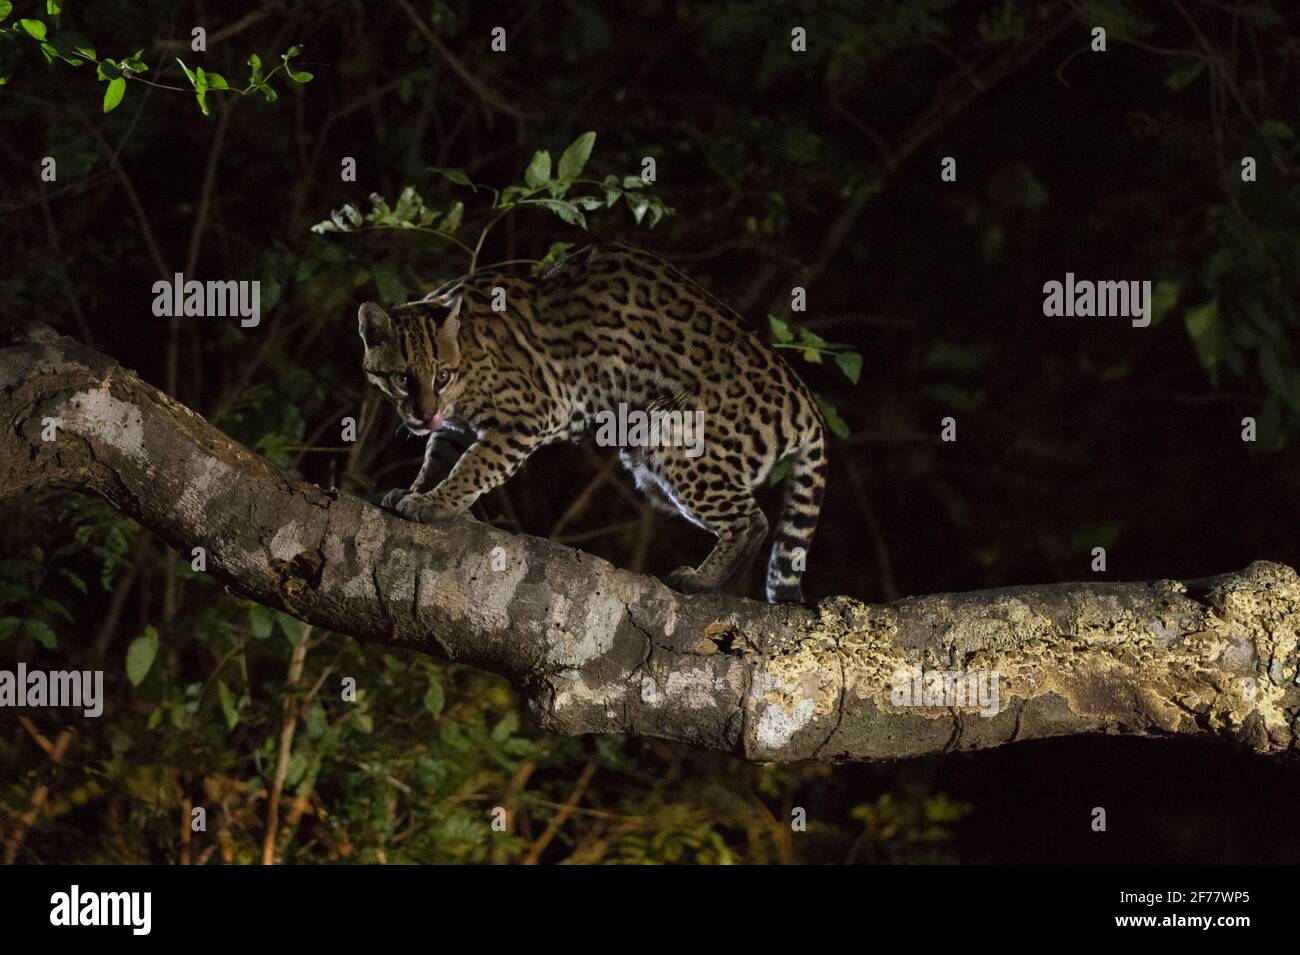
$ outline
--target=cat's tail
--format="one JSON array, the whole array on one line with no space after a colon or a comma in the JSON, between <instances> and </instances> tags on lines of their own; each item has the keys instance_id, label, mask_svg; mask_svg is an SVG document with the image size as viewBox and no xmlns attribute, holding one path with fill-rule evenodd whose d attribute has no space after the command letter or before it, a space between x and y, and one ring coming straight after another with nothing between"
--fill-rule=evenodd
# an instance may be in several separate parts
<instances>
[{"instance_id":1,"label":"cat's tail","mask_svg":"<svg viewBox=\"0 0 1300 955\"><path fill-rule=\"evenodd\" d=\"M825 428L819 421L794 453L790 471L786 478L783 499L767 570L766 591L769 602L802 602L801 579L806 565L807 555L816 527L825 489L827 469Z\"/></svg>"}]
</instances>

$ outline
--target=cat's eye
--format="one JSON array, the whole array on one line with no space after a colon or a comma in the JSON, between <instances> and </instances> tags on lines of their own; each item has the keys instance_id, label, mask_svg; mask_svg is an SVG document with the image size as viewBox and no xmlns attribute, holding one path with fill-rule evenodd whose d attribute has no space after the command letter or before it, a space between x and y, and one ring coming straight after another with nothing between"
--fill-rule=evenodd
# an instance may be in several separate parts
<instances>
[{"instance_id":1,"label":"cat's eye","mask_svg":"<svg viewBox=\"0 0 1300 955\"><path fill-rule=\"evenodd\" d=\"M442 369L437 374L435 380L435 387L440 390L450 383L454 373L449 369Z\"/></svg>"},{"instance_id":2,"label":"cat's eye","mask_svg":"<svg viewBox=\"0 0 1300 955\"><path fill-rule=\"evenodd\" d=\"M410 393L414 384L414 377L408 373L396 373L391 376L391 380L395 388L404 393Z\"/></svg>"}]
</instances>

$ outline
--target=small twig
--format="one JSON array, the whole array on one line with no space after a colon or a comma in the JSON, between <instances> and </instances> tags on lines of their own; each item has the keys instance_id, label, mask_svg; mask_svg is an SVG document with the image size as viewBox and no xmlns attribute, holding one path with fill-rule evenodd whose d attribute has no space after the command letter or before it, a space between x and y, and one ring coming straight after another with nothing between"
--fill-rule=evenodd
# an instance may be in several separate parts
<instances>
[{"instance_id":1,"label":"small twig","mask_svg":"<svg viewBox=\"0 0 1300 955\"><path fill-rule=\"evenodd\" d=\"M49 794L49 786L43 783L33 792L30 809L21 817L6 846L4 858L4 864L9 865L14 863L25 839L26 835L39 816ZM38 731L33 723L25 716L20 716L19 720L21 724L56 765L61 765L74 731L68 727L62 730L56 741L52 744Z\"/></svg>"},{"instance_id":2,"label":"small twig","mask_svg":"<svg viewBox=\"0 0 1300 955\"><path fill-rule=\"evenodd\" d=\"M410 3L406 0L396 0L418 31L457 74L483 102L499 111L516 118L524 118L526 114L506 101L475 77L451 52Z\"/></svg>"},{"instance_id":3,"label":"small twig","mask_svg":"<svg viewBox=\"0 0 1300 955\"><path fill-rule=\"evenodd\" d=\"M303 624L301 638L293 649L288 670L287 683L288 690L282 704L282 716L277 765L268 799L267 822L262 854L262 865L274 865L276 836L278 828L280 801L289 766L298 713L298 700L294 692L301 681L311 630L311 624Z\"/></svg>"},{"instance_id":4,"label":"small twig","mask_svg":"<svg viewBox=\"0 0 1300 955\"><path fill-rule=\"evenodd\" d=\"M613 472L619 458L611 454L601 466L593 478L563 513L552 528L548 536L552 539L558 538L564 528L581 514L589 504L598 488Z\"/></svg>"},{"instance_id":5,"label":"small twig","mask_svg":"<svg viewBox=\"0 0 1300 955\"><path fill-rule=\"evenodd\" d=\"M541 855L563 826L584 794L598 765L593 758L586 763L568 799L549 823L546 829L533 845L522 863L524 865L536 865Z\"/></svg>"},{"instance_id":6,"label":"small twig","mask_svg":"<svg viewBox=\"0 0 1300 955\"><path fill-rule=\"evenodd\" d=\"M207 38L207 43L211 45L219 43L235 36L264 19L267 15L266 10L255 10L216 31ZM153 44L154 49L166 52L190 49L191 39L156 39Z\"/></svg>"}]
</instances>

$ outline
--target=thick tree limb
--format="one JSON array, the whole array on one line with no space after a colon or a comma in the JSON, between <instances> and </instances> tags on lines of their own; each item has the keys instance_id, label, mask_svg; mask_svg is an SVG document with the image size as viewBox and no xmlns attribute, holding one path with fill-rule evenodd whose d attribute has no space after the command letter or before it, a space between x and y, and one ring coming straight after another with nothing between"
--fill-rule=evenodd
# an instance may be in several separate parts
<instances>
[{"instance_id":1,"label":"thick tree limb","mask_svg":"<svg viewBox=\"0 0 1300 955\"><path fill-rule=\"evenodd\" d=\"M811 608L769 605L725 596L682 597L652 578L630 574L588 554L465 519L435 526L412 525L354 497L293 480L105 356L32 323L0 337L0 500L54 484L100 494L183 553L205 547L209 572L248 597L332 630L437 654L503 674L521 689L541 725L560 733L613 732L662 737L760 760L873 760L993 746L1016 740L1085 733L1153 735L1207 733L1234 738L1262 753L1296 753L1300 708L1297 680L1300 578L1287 566L1257 561L1241 572L1197 582L1059 584L907 599L888 606L869 606L841 596ZM895 671L911 667L998 675L997 713L984 719L973 706L901 706L893 694ZM55 441L41 437L46 418L58 422Z\"/></svg>"}]
</instances>

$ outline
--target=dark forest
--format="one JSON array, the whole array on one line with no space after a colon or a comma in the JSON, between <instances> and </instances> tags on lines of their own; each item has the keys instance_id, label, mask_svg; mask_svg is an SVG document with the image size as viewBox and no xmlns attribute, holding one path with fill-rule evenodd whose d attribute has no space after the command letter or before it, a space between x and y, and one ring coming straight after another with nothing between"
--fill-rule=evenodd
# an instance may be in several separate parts
<instances>
[{"instance_id":1,"label":"dark forest","mask_svg":"<svg viewBox=\"0 0 1300 955\"><path fill-rule=\"evenodd\" d=\"M1014 586L1203 580L1263 562L1300 567L1300 184L1296 183L1300 21L1287 4L1261 0L951 2L947 0L652 0L152 2L0 2L0 330L36 321L119 363L287 476L374 503L417 472L424 450L363 375L356 312L366 300L397 306L489 262L526 277L591 242L624 241L668 260L742 315L749 329L777 349L817 397L830 429L828 486L803 588L809 605L841 595L869 604ZM647 732L564 733L539 724L514 680L459 659L361 639L258 601L193 565L191 554L105 498L64 483L0 495L0 668L104 671L103 715L50 707L0 710L0 849L7 863L1258 863L1299 863L1295 612L1278 680L1292 728L1288 754L1225 738L1128 724L903 759L751 759ZM590 443L547 446L473 508L475 519L657 578L708 553L708 534L648 505L611 449ZM174 278L259 283L260 316L158 316L154 284ZM1049 314L1045 285L1074 279L1147 283L1146 316ZM770 515L780 498L772 481L756 495ZM762 600L758 569L736 593Z\"/></svg>"}]
</instances>

